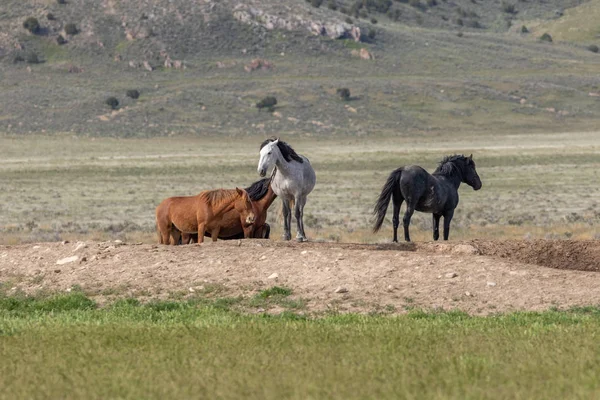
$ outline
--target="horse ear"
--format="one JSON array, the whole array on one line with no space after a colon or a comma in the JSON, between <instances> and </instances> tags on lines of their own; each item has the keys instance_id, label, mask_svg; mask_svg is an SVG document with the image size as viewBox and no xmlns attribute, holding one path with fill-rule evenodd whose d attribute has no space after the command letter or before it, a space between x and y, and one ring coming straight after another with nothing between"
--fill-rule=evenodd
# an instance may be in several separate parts
<instances>
[{"instance_id":1,"label":"horse ear","mask_svg":"<svg viewBox=\"0 0 600 400\"><path fill-rule=\"evenodd\" d=\"M279 140L279 137L273 141L273 144L278 144Z\"/></svg>"},{"instance_id":2,"label":"horse ear","mask_svg":"<svg viewBox=\"0 0 600 400\"><path fill-rule=\"evenodd\" d=\"M241 196L243 195L244 191L237 187L235 189L237 193Z\"/></svg>"},{"instance_id":3,"label":"horse ear","mask_svg":"<svg viewBox=\"0 0 600 400\"><path fill-rule=\"evenodd\" d=\"M472 161L472 154L468 157L469 161Z\"/></svg>"}]
</instances>

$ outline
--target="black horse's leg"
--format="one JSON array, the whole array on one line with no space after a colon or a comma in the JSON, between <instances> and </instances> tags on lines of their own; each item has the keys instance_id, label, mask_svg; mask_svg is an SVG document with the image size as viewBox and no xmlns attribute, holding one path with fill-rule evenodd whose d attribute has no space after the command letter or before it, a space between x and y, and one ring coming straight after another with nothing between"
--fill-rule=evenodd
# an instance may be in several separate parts
<instances>
[{"instance_id":1,"label":"black horse's leg","mask_svg":"<svg viewBox=\"0 0 600 400\"><path fill-rule=\"evenodd\" d=\"M434 241L437 241L439 238L439 222L442 215L440 214L435 214L434 212L433 217L433 237Z\"/></svg>"},{"instance_id":2,"label":"black horse's leg","mask_svg":"<svg viewBox=\"0 0 600 400\"><path fill-rule=\"evenodd\" d=\"M262 237L265 239L269 239L270 233L270 225L266 223L263 226L263 227Z\"/></svg>"},{"instance_id":3,"label":"black horse's leg","mask_svg":"<svg viewBox=\"0 0 600 400\"><path fill-rule=\"evenodd\" d=\"M290 204L288 200L282 198L283 206L284 230L284 240L290 240L291 238L290 226L291 224L291 213Z\"/></svg>"},{"instance_id":4,"label":"black horse's leg","mask_svg":"<svg viewBox=\"0 0 600 400\"><path fill-rule=\"evenodd\" d=\"M450 227L450 223L452 219L454 212L454 210L453 210L446 212L444 215L444 240L448 240L449 236Z\"/></svg>"},{"instance_id":5,"label":"black horse's leg","mask_svg":"<svg viewBox=\"0 0 600 400\"><path fill-rule=\"evenodd\" d=\"M412 216L414 212L415 207L407 199L407 207L406 211L404 215L403 222L405 238L405 241L410 242L409 227L410 221Z\"/></svg>"},{"instance_id":6,"label":"black horse's leg","mask_svg":"<svg viewBox=\"0 0 600 400\"><path fill-rule=\"evenodd\" d=\"M393 242L398 242L397 236L397 232L399 225L399 214L400 210L403 200L403 198L395 193L394 192L392 197L393 205Z\"/></svg>"}]
</instances>

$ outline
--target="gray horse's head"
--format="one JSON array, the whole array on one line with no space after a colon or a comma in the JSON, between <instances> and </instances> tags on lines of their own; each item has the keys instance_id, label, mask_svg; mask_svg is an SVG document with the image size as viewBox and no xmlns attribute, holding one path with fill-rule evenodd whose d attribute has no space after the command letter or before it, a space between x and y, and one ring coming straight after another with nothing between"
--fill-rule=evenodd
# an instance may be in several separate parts
<instances>
[{"instance_id":1,"label":"gray horse's head","mask_svg":"<svg viewBox=\"0 0 600 400\"><path fill-rule=\"evenodd\" d=\"M268 169L275 165L275 164L281 157L281 153L278 146L278 139L274 140L275 141L270 141L263 146L260 151L260 155L257 170L261 177L264 177L266 174Z\"/></svg>"}]
</instances>

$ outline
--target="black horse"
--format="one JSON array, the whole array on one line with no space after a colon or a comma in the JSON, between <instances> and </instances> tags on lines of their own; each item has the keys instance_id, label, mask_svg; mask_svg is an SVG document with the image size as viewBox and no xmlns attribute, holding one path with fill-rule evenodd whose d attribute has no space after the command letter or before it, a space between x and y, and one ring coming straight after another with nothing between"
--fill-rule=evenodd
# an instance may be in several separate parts
<instances>
[{"instance_id":1,"label":"black horse","mask_svg":"<svg viewBox=\"0 0 600 400\"><path fill-rule=\"evenodd\" d=\"M373 212L376 217L373 231L377 232L381 228L391 197L394 205L393 218L393 241L397 242L397 231L399 224L399 213L402 202L406 199L407 207L403 220L405 240L410 242L409 229L410 219L415 210L433 214L433 240L439 240L439 219L444 216L444 240L448 240L450 223L459 201L458 189L462 181L478 191L482 186L472 156L456 155L443 158L434 173L430 174L419 166L407 166L396 169L389 176L382 190Z\"/></svg>"}]
</instances>

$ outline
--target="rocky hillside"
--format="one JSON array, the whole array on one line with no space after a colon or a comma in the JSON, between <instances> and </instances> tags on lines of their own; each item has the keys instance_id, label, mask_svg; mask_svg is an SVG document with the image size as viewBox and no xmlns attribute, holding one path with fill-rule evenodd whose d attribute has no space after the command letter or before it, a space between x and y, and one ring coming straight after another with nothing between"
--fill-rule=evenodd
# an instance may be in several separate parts
<instances>
[{"instance_id":1,"label":"rocky hillside","mask_svg":"<svg viewBox=\"0 0 600 400\"><path fill-rule=\"evenodd\" d=\"M568 118L582 128L595 124L597 109L596 97L598 56L593 52L595 24L585 24L587 35L566 35L564 21L573 26L598 4L598 0L493 1L473 0L252 0L248 1L228 0L5 0L0 6L0 74L2 91L0 133L59 132L128 136L185 133L199 134L302 133L359 134L464 129L485 130L509 111L514 117L513 125L536 129L549 129ZM278 105L272 113L256 111L255 103L267 94L278 97ZM346 86L352 95L343 101L335 93ZM539 40L543 33L556 34L553 42ZM127 95L127 91L138 90L139 98ZM107 98L114 97L119 102L106 105ZM505 75L501 83L497 71Z\"/></svg>"}]
</instances>

